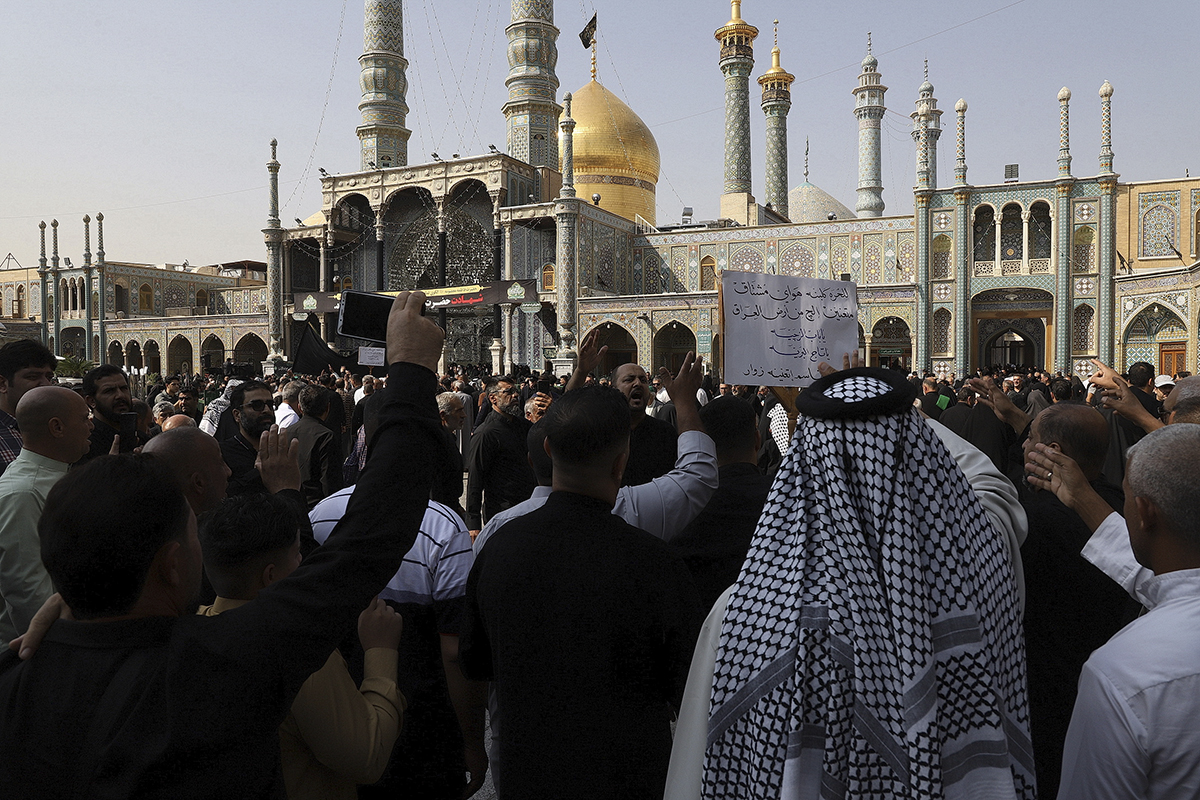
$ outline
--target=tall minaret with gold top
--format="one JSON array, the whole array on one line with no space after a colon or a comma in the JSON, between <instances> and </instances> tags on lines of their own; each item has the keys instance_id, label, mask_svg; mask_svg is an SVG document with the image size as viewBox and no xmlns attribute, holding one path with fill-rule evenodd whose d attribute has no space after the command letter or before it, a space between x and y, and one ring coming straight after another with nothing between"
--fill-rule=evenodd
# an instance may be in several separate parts
<instances>
[{"instance_id":1,"label":"tall minaret with gold top","mask_svg":"<svg viewBox=\"0 0 1200 800\"><path fill-rule=\"evenodd\" d=\"M758 34L758 29L742 20L740 10L742 0L731 0L731 19L714 33L720 44L720 67L725 77L725 131L724 178L722 200L722 214L744 223L748 214L747 209L752 200L751 156L749 102L749 79L754 64L753 43Z\"/></svg>"},{"instance_id":2,"label":"tall minaret with gold top","mask_svg":"<svg viewBox=\"0 0 1200 800\"><path fill-rule=\"evenodd\" d=\"M766 167L765 202L784 217L788 217L788 166L787 143L787 115L791 107L790 88L796 77L781 68L781 55L778 43L778 20L775 20L775 39L772 51L772 66L757 80L762 89L761 107L766 117L766 144L765 153Z\"/></svg>"}]
</instances>

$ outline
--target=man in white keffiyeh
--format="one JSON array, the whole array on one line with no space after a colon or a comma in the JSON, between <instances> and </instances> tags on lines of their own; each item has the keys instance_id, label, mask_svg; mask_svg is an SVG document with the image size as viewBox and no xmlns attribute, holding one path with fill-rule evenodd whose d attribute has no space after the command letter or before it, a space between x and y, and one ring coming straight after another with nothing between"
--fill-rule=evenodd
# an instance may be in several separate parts
<instances>
[{"instance_id":1,"label":"man in white keffiyeh","mask_svg":"<svg viewBox=\"0 0 1200 800\"><path fill-rule=\"evenodd\" d=\"M1033 798L1035 791L1029 736L1019 592L1011 553L1026 524L1011 488L983 456L936 423L924 421L912 407L913 391L900 374L858 367L824 377L799 395L796 434L769 496L740 577L709 617L713 636L707 647L703 633L693 663L688 693L708 700L704 760L679 752L697 730L685 698L667 796L825 798ZM707 685L692 686L698 675L712 675Z\"/></svg>"}]
</instances>

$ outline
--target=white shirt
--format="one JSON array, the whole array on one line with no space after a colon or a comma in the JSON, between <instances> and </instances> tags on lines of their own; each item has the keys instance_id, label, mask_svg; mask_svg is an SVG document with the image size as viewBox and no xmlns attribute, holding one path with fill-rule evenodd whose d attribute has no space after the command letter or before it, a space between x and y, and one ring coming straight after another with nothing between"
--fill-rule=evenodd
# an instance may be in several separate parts
<instances>
[{"instance_id":1,"label":"white shirt","mask_svg":"<svg viewBox=\"0 0 1200 800\"><path fill-rule=\"evenodd\" d=\"M1094 532L1081 552L1082 556L1119 584L1136 600L1148 609L1153 608L1153 602L1145 596L1144 587L1155 577L1153 572L1138 563L1133 553L1125 520L1118 513L1112 512Z\"/></svg>"},{"instance_id":2,"label":"white shirt","mask_svg":"<svg viewBox=\"0 0 1200 800\"><path fill-rule=\"evenodd\" d=\"M1137 587L1152 611L1122 629L1088 659L1081 675L1076 703L1065 743L1059 800L1126 798L1200 798L1200 688L1200 569L1174 571L1147 579ZM1113 533L1120 518L1115 512L1104 523L1114 523L1106 533Z\"/></svg>"},{"instance_id":3,"label":"white shirt","mask_svg":"<svg viewBox=\"0 0 1200 800\"><path fill-rule=\"evenodd\" d=\"M677 460L672 471L648 483L620 488L612 512L629 523L665 541L669 541L691 522L707 504L719 482L714 441L705 433L698 431L686 431L679 434ZM552 491L550 487L537 486L530 499L499 513L491 518L475 539L474 552L478 554L489 537L511 519L530 513L543 505Z\"/></svg>"},{"instance_id":4,"label":"white shirt","mask_svg":"<svg viewBox=\"0 0 1200 800\"><path fill-rule=\"evenodd\" d=\"M276 412L276 423L280 430L284 429L294 424L299 420L299 416L293 408L286 402L282 402Z\"/></svg>"}]
</instances>

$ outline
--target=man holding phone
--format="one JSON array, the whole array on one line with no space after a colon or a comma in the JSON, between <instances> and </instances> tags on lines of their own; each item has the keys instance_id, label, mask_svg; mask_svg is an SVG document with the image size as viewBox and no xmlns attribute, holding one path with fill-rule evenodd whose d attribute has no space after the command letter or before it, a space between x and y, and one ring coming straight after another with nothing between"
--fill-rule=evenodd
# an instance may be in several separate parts
<instances>
[{"instance_id":1,"label":"man holding phone","mask_svg":"<svg viewBox=\"0 0 1200 800\"><path fill-rule=\"evenodd\" d=\"M121 452L131 452L135 446L145 443L136 429L136 413L133 413L131 392L126 375L120 368L110 364L104 364L93 369L84 376L82 386L84 398L92 411L94 426L90 439L91 448L77 463L84 463L95 457L109 453L115 436L122 434Z\"/></svg>"}]
</instances>

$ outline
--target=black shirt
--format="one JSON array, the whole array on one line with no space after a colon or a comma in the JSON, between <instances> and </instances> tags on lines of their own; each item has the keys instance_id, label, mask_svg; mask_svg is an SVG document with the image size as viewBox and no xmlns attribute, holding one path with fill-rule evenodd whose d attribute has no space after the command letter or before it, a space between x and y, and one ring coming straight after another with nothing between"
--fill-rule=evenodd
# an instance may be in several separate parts
<instances>
[{"instance_id":1,"label":"black shirt","mask_svg":"<svg viewBox=\"0 0 1200 800\"><path fill-rule=\"evenodd\" d=\"M480 530L484 522L498 513L530 498L537 483L527 459L526 437L532 424L526 419L497 412L489 415L476 429L470 441L466 463L468 473L466 523L470 530Z\"/></svg>"},{"instance_id":2,"label":"black shirt","mask_svg":"<svg viewBox=\"0 0 1200 800\"><path fill-rule=\"evenodd\" d=\"M24 662L6 648L0 659L0 786L5 798L232 797L244 798L283 797L278 732L303 681L326 661L339 640L353 629L361 611L386 586L414 542L427 505L429 478L428 454L436 445L440 422L432 399L435 375L421 366L394 364L378 440L343 519L328 541L290 576L265 589L253 602L215 617L144 618L111 622L56 621L34 657Z\"/></svg>"},{"instance_id":3,"label":"black shirt","mask_svg":"<svg viewBox=\"0 0 1200 800\"><path fill-rule=\"evenodd\" d=\"M590 497L561 491L552 493L543 506L500 527L477 557L467 584L467 618L461 641L462 665L468 677L493 680L500 727L498 781L506 798L661 798L671 749L670 720L681 699L698 630L699 610L695 588L682 561L666 544L611 514L611 505Z\"/></svg>"},{"instance_id":4,"label":"black shirt","mask_svg":"<svg viewBox=\"0 0 1200 800\"><path fill-rule=\"evenodd\" d=\"M733 463L719 467L719 485L700 514L670 542L688 567L699 591L702 609L710 609L720 594L737 579L746 556L755 529L771 487L771 479L764 475L755 464Z\"/></svg>"},{"instance_id":5,"label":"black shirt","mask_svg":"<svg viewBox=\"0 0 1200 800\"><path fill-rule=\"evenodd\" d=\"M629 486L647 483L673 470L677 455L677 441L678 435L673 425L647 414L630 433L630 454L623 478L622 486Z\"/></svg>"},{"instance_id":6,"label":"black shirt","mask_svg":"<svg viewBox=\"0 0 1200 800\"><path fill-rule=\"evenodd\" d=\"M219 442L223 458L231 471L227 487L227 498L247 493L267 493L255 464L257 459L257 451L245 438L239 429L233 436Z\"/></svg>"}]
</instances>

